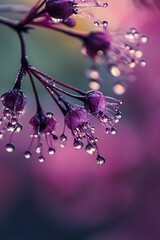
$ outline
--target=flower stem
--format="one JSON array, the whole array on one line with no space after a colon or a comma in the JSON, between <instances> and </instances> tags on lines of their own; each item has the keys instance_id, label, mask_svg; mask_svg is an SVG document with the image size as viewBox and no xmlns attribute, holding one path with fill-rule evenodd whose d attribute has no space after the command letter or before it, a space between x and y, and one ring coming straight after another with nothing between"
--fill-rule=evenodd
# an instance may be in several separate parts
<instances>
[{"instance_id":1,"label":"flower stem","mask_svg":"<svg viewBox=\"0 0 160 240\"><path fill-rule=\"evenodd\" d=\"M60 82L57 80L51 77L44 73L43 73L36 69L30 66L29 67L30 71L35 75L38 77L39 74L39 78L42 77L43 77L51 81L51 84L55 83L60 85L71 90L76 92L84 96L87 94L85 92L78 89L67 84Z\"/></svg>"}]
</instances>

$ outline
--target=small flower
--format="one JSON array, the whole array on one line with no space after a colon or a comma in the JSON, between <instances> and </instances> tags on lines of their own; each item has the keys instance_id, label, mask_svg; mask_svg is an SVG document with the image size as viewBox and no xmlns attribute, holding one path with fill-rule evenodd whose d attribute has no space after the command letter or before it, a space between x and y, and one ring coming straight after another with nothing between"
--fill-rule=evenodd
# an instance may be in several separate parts
<instances>
[{"instance_id":1,"label":"small flower","mask_svg":"<svg viewBox=\"0 0 160 240\"><path fill-rule=\"evenodd\" d=\"M99 76L92 73L98 73L98 70L95 69L98 68L98 64L104 63L102 64L107 67L112 76L117 79L116 84L122 82L121 88L124 84L123 83L124 79L128 79L132 71L136 66L138 64L145 67L146 63L142 58L143 54L140 48L141 44L146 43L148 39L145 35L142 35L134 28L129 29L125 34L114 34L109 32L107 27L103 27L103 31L95 31L90 33L83 38L83 44L82 53L87 56L89 56L94 64L94 67L90 68L90 71L87 71L87 77L90 79L94 79L98 82ZM118 91L115 93L120 94L124 93L124 87L122 91ZM114 88L115 92L118 88Z\"/></svg>"},{"instance_id":2,"label":"small flower","mask_svg":"<svg viewBox=\"0 0 160 240\"><path fill-rule=\"evenodd\" d=\"M65 123L71 131L73 136L74 140L73 144L74 148L78 150L82 148L84 144L82 139L86 139L87 143L87 144L85 147L85 151L90 154L93 154L96 150L97 152L97 158L100 156L98 152L98 149L97 144L98 138L93 136L95 129L94 127L91 127L89 119L89 114L87 110L83 107L78 105L71 106L65 117ZM96 164L100 164L98 160ZM65 135L63 134L62 134L63 136ZM103 164L105 161L104 159L104 161Z\"/></svg>"},{"instance_id":3,"label":"small flower","mask_svg":"<svg viewBox=\"0 0 160 240\"><path fill-rule=\"evenodd\" d=\"M5 109L9 109L10 110L15 114L22 111L23 110L26 103L27 103L27 99L23 93L22 90L21 90L17 88L14 88L10 90L6 93L5 93L1 96L1 100L5 108Z\"/></svg>"},{"instance_id":4,"label":"small flower","mask_svg":"<svg viewBox=\"0 0 160 240\"><path fill-rule=\"evenodd\" d=\"M37 143L36 152L41 155L39 157L39 162L42 162L46 159L43 157L42 148L43 146L42 141L42 137L45 136L46 141L48 148L48 152L51 156L52 155L55 153L55 150L52 145L53 145L53 140L57 140L58 138L55 134L56 120L54 116L51 112L49 112L45 114L41 111L40 111L31 118L30 123L32 126L34 131L33 135L31 135L33 139L32 140L29 150L26 151L24 155L26 158L30 158L31 157L31 153L30 151L32 144L33 140L36 138L38 139Z\"/></svg>"},{"instance_id":5,"label":"small flower","mask_svg":"<svg viewBox=\"0 0 160 240\"><path fill-rule=\"evenodd\" d=\"M24 107L27 102L27 98L26 97L20 89L14 87L14 88L3 94L1 97L2 104L4 105L4 108L2 116L0 120L0 125L2 125L2 129L0 133L0 138L2 139L6 130L11 133L10 141L7 145L6 143L6 151L11 152L14 150L14 145L11 143L13 135L15 132L19 132L22 130L22 126L19 122L19 118L23 111Z\"/></svg>"},{"instance_id":6,"label":"small flower","mask_svg":"<svg viewBox=\"0 0 160 240\"><path fill-rule=\"evenodd\" d=\"M69 20L68 19L74 15L78 14L87 17L91 16L90 17L92 16L86 13L83 13L83 10L95 7L106 7L109 5L106 3L102 4L100 1L94 0L47 0L45 8L47 12L48 12L50 16L56 19L60 19L64 21L64 22Z\"/></svg>"},{"instance_id":7,"label":"small flower","mask_svg":"<svg viewBox=\"0 0 160 240\"><path fill-rule=\"evenodd\" d=\"M94 90L92 90L87 92L86 97L84 101L84 105L85 107L88 111L90 113L94 116L99 119L99 120L106 128L106 132L109 133L114 134L118 131L114 128L114 124L118 122L121 117L121 113L118 106L123 103L120 102L122 101L119 101L113 98L107 97L105 97L100 91ZM109 102L108 99L110 99L114 101L113 103Z\"/></svg>"}]
</instances>

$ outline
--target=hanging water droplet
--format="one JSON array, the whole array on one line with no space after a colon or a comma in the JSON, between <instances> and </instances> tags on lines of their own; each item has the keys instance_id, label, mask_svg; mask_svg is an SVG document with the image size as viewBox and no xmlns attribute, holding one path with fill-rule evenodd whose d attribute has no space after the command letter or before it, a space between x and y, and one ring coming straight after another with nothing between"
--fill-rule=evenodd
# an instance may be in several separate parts
<instances>
[{"instance_id":1,"label":"hanging water droplet","mask_svg":"<svg viewBox=\"0 0 160 240\"><path fill-rule=\"evenodd\" d=\"M15 125L13 125L10 123L8 123L7 127L7 131L12 132L15 130Z\"/></svg>"},{"instance_id":2,"label":"hanging water droplet","mask_svg":"<svg viewBox=\"0 0 160 240\"><path fill-rule=\"evenodd\" d=\"M3 112L3 113L5 117L9 117L11 114L11 110L7 108L5 108Z\"/></svg>"},{"instance_id":3,"label":"hanging water droplet","mask_svg":"<svg viewBox=\"0 0 160 240\"><path fill-rule=\"evenodd\" d=\"M65 144L63 143L61 143L60 146L61 148L65 148Z\"/></svg>"},{"instance_id":4,"label":"hanging water droplet","mask_svg":"<svg viewBox=\"0 0 160 240\"><path fill-rule=\"evenodd\" d=\"M111 129L111 134L114 135L117 133L117 129L113 127Z\"/></svg>"},{"instance_id":5,"label":"hanging water droplet","mask_svg":"<svg viewBox=\"0 0 160 240\"><path fill-rule=\"evenodd\" d=\"M0 139L3 139L4 134L3 131L0 131Z\"/></svg>"},{"instance_id":6,"label":"hanging water droplet","mask_svg":"<svg viewBox=\"0 0 160 240\"><path fill-rule=\"evenodd\" d=\"M100 138L96 137L94 138L95 142L98 142L100 140L98 139Z\"/></svg>"},{"instance_id":7,"label":"hanging water droplet","mask_svg":"<svg viewBox=\"0 0 160 240\"><path fill-rule=\"evenodd\" d=\"M82 148L83 146L83 142L78 140L74 140L74 141L73 145L76 150L78 150Z\"/></svg>"},{"instance_id":8,"label":"hanging water droplet","mask_svg":"<svg viewBox=\"0 0 160 240\"><path fill-rule=\"evenodd\" d=\"M94 24L97 28L99 26L99 22L98 21L94 21Z\"/></svg>"},{"instance_id":9,"label":"hanging water droplet","mask_svg":"<svg viewBox=\"0 0 160 240\"><path fill-rule=\"evenodd\" d=\"M103 7L105 8L108 7L108 3L103 3Z\"/></svg>"},{"instance_id":10,"label":"hanging water droplet","mask_svg":"<svg viewBox=\"0 0 160 240\"><path fill-rule=\"evenodd\" d=\"M25 151L24 156L26 159L32 158L31 157L32 155L30 151Z\"/></svg>"},{"instance_id":11,"label":"hanging water droplet","mask_svg":"<svg viewBox=\"0 0 160 240\"><path fill-rule=\"evenodd\" d=\"M105 158L102 156L98 154L97 158L96 159L97 165L103 165L105 162Z\"/></svg>"},{"instance_id":12,"label":"hanging water droplet","mask_svg":"<svg viewBox=\"0 0 160 240\"><path fill-rule=\"evenodd\" d=\"M39 153L37 154L41 153L42 148L40 147L42 146L37 146L36 149L36 153Z\"/></svg>"},{"instance_id":13,"label":"hanging water droplet","mask_svg":"<svg viewBox=\"0 0 160 240\"><path fill-rule=\"evenodd\" d=\"M126 85L125 85L122 83L116 83L113 88L114 93L115 93L119 95L121 95L125 93L126 89Z\"/></svg>"},{"instance_id":14,"label":"hanging water droplet","mask_svg":"<svg viewBox=\"0 0 160 240\"><path fill-rule=\"evenodd\" d=\"M56 152L54 148L50 147L49 146L48 153L51 155L55 154L55 152Z\"/></svg>"},{"instance_id":15,"label":"hanging water droplet","mask_svg":"<svg viewBox=\"0 0 160 240\"><path fill-rule=\"evenodd\" d=\"M146 61L145 60L141 60L140 63L141 66L144 67L146 66Z\"/></svg>"},{"instance_id":16,"label":"hanging water droplet","mask_svg":"<svg viewBox=\"0 0 160 240\"><path fill-rule=\"evenodd\" d=\"M110 129L108 128L105 129L106 134L109 134L110 133Z\"/></svg>"},{"instance_id":17,"label":"hanging water droplet","mask_svg":"<svg viewBox=\"0 0 160 240\"><path fill-rule=\"evenodd\" d=\"M40 156L38 159L39 162L42 163L46 160L45 159L43 156Z\"/></svg>"},{"instance_id":18,"label":"hanging water droplet","mask_svg":"<svg viewBox=\"0 0 160 240\"><path fill-rule=\"evenodd\" d=\"M93 154L96 150L96 148L93 144L89 143L88 143L85 148L85 151L89 154Z\"/></svg>"},{"instance_id":19,"label":"hanging water droplet","mask_svg":"<svg viewBox=\"0 0 160 240\"><path fill-rule=\"evenodd\" d=\"M0 125L2 125L3 121L2 117L1 119L0 117Z\"/></svg>"},{"instance_id":20,"label":"hanging water droplet","mask_svg":"<svg viewBox=\"0 0 160 240\"><path fill-rule=\"evenodd\" d=\"M16 125L17 124L17 120L14 116L11 121L12 126L13 125Z\"/></svg>"},{"instance_id":21,"label":"hanging water droplet","mask_svg":"<svg viewBox=\"0 0 160 240\"><path fill-rule=\"evenodd\" d=\"M102 21L102 23L103 27L107 27L108 26L108 22L106 20Z\"/></svg>"},{"instance_id":22,"label":"hanging water droplet","mask_svg":"<svg viewBox=\"0 0 160 240\"><path fill-rule=\"evenodd\" d=\"M142 43L147 43L148 39L148 37L144 35L142 35L140 40L141 40Z\"/></svg>"},{"instance_id":23,"label":"hanging water droplet","mask_svg":"<svg viewBox=\"0 0 160 240\"><path fill-rule=\"evenodd\" d=\"M121 71L120 70L117 66L113 65L110 67L110 70L111 74L115 77L119 77L121 75Z\"/></svg>"},{"instance_id":24,"label":"hanging water droplet","mask_svg":"<svg viewBox=\"0 0 160 240\"><path fill-rule=\"evenodd\" d=\"M48 118L53 118L53 116L54 116L52 112L47 112L46 115Z\"/></svg>"},{"instance_id":25,"label":"hanging water droplet","mask_svg":"<svg viewBox=\"0 0 160 240\"><path fill-rule=\"evenodd\" d=\"M62 142L66 142L67 140L67 139L66 135L62 134L60 137L60 139Z\"/></svg>"},{"instance_id":26,"label":"hanging water droplet","mask_svg":"<svg viewBox=\"0 0 160 240\"><path fill-rule=\"evenodd\" d=\"M119 110L116 114L116 118L121 119L122 118L122 114Z\"/></svg>"},{"instance_id":27,"label":"hanging water droplet","mask_svg":"<svg viewBox=\"0 0 160 240\"><path fill-rule=\"evenodd\" d=\"M22 129L23 128L21 124L19 123L17 123L15 132L19 133Z\"/></svg>"},{"instance_id":28,"label":"hanging water droplet","mask_svg":"<svg viewBox=\"0 0 160 240\"><path fill-rule=\"evenodd\" d=\"M9 143L7 144L6 144L5 148L7 152L13 152L15 148L13 144Z\"/></svg>"}]
</instances>

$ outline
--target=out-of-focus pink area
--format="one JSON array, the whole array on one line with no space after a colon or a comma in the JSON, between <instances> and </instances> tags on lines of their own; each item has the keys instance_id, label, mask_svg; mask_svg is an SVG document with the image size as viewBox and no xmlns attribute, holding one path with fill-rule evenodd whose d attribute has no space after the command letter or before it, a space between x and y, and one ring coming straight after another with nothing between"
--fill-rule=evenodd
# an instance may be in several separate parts
<instances>
[{"instance_id":1,"label":"out-of-focus pink area","mask_svg":"<svg viewBox=\"0 0 160 240\"><path fill-rule=\"evenodd\" d=\"M160 130L159 126L160 112L160 78L159 74L160 64L160 46L159 42L160 34L159 24L160 12L154 9L137 8L129 1L125 0L120 3L115 0L109 10L109 18L114 20L113 27L117 26L122 29L135 26L139 31L149 35L149 41L144 48L144 56L147 62L146 68L136 68L136 82L128 84L127 92L123 97L123 118L117 126L118 132L116 136L109 136L104 133L103 127L99 127L99 123L95 121L96 135L100 137L99 147L100 153L106 157L106 164L102 166L97 166L95 160L96 156L87 155L84 150L78 151L72 148L72 137L70 136L65 148L61 149L57 143L57 150L55 155L42 164L38 163L36 156L29 160L24 159L22 153L30 142L26 136L31 132L26 126L24 132L18 138L17 152L7 156L1 144L0 173L0 240L23 240L28 239L37 240L73 240L156 240L160 240L160 209L159 205L160 199ZM64 125L61 119L59 129Z\"/></svg>"}]
</instances>

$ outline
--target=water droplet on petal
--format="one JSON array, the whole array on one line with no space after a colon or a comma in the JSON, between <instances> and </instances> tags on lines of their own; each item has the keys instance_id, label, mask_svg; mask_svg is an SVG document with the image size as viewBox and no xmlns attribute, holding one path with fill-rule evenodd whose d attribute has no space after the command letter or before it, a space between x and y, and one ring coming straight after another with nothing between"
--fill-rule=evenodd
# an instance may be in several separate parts
<instances>
[{"instance_id":1,"label":"water droplet on petal","mask_svg":"<svg viewBox=\"0 0 160 240\"><path fill-rule=\"evenodd\" d=\"M26 151L24 154L24 157L27 159L31 158L32 155L30 151Z\"/></svg>"},{"instance_id":2,"label":"water droplet on petal","mask_svg":"<svg viewBox=\"0 0 160 240\"><path fill-rule=\"evenodd\" d=\"M5 117L9 117L11 114L11 110L7 108L5 108L3 112L3 113Z\"/></svg>"},{"instance_id":3,"label":"water droplet on petal","mask_svg":"<svg viewBox=\"0 0 160 240\"><path fill-rule=\"evenodd\" d=\"M12 118L11 123L12 125L16 125L17 124L17 120L14 116L14 118Z\"/></svg>"},{"instance_id":4,"label":"water droplet on petal","mask_svg":"<svg viewBox=\"0 0 160 240\"><path fill-rule=\"evenodd\" d=\"M51 155L55 154L55 152L56 152L54 148L50 147L49 146L48 153Z\"/></svg>"},{"instance_id":5,"label":"water droplet on petal","mask_svg":"<svg viewBox=\"0 0 160 240\"><path fill-rule=\"evenodd\" d=\"M96 151L96 147L90 143L88 143L85 148L85 150L88 154L92 154Z\"/></svg>"},{"instance_id":6,"label":"water droplet on petal","mask_svg":"<svg viewBox=\"0 0 160 240\"><path fill-rule=\"evenodd\" d=\"M43 156L40 156L38 159L39 162L42 163L46 160L45 159Z\"/></svg>"},{"instance_id":7,"label":"water droplet on petal","mask_svg":"<svg viewBox=\"0 0 160 240\"><path fill-rule=\"evenodd\" d=\"M15 132L15 125L12 125L10 122L7 126L7 131L13 132L14 130Z\"/></svg>"},{"instance_id":8,"label":"water droplet on petal","mask_svg":"<svg viewBox=\"0 0 160 240\"><path fill-rule=\"evenodd\" d=\"M126 90L126 86L122 83L116 83L113 88L114 93L119 94L117 95L121 95L124 94Z\"/></svg>"},{"instance_id":9,"label":"water droplet on petal","mask_svg":"<svg viewBox=\"0 0 160 240\"><path fill-rule=\"evenodd\" d=\"M0 125L3 123L3 119L1 117L0 120Z\"/></svg>"},{"instance_id":10,"label":"water droplet on petal","mask_svg":"<svg viewBox=\"0 0 160 240\"><path fill-rule=\"evenodd\" d=\"M83 142L78 140L75 140L73 144L74 148L77 150L81 149L83 146Z\"/></svg>"},{"instance_id":11,"label":"water droplet on petal","mask_svg":"<svg viewBox=\"0 0 160 240\"><path fill-rule=\"evenodd\" d=\"M97 165L103 165L105 162L105 158L102 156L98 154L97 158L96 159Z\"/></svg>"},{"instance_id":12,"label":"water droplet on petal","mask_svg":"<svg viewBox=\"0 0 160 240\"><path fill-rule=\"evenodd\" d=\"M13 152L15 148L13 144L9 143L7 144L6 144L5 148L7 152Z\"/></svg>"},{"instance_id":13,"label":"water droplet on petal","mask_svg":"<svg viewBox=\"0 0 160 240\"><path fill-rule=\"evenodd\" d=\"M62 134L60 137L60 139L62 142L66 142L67 140L67 139L66 135Z\"/></svg>"}]
</instances>

